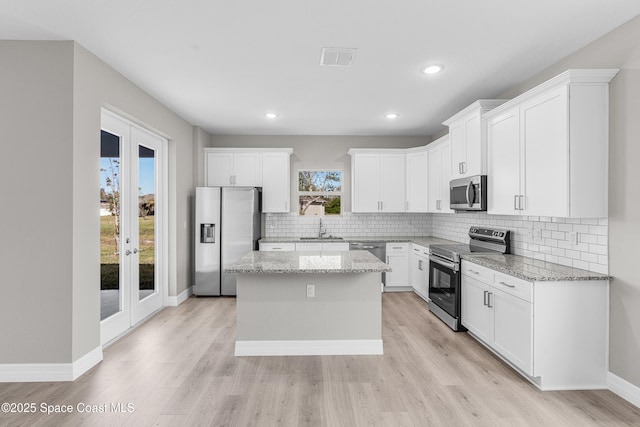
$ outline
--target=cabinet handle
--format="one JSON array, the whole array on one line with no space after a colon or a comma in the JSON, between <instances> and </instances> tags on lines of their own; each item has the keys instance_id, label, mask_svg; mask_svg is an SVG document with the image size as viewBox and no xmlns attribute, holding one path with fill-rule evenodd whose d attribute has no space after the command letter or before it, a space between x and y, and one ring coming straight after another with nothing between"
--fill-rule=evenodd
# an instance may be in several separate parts
<instances>
[{"instance_id":1,"label":"cabinet handle","mask_svg":"<svg viewBox=\"0 0 640 427\"><path fill-rule=\"evenodd\" d=\"M466 162L463 162L463 173L466 173L467 171Z\"/></svg>"},{"instance_id":2,"label":"cabinet handle","mask_svg":"<svg viewBox=\"0 0 640 427\"><path fill-rule=\"evenodd\" d=\"M381 200L380 205L380 210L383 211L383 203Z\"/></svg>"},{"instance_id":3,"label":"cabinet handle","mask_svg":"<svg viewBox=\"0 0 640 427\"><path fill-rule=\"evenodd\" d=\"M471 269L468 271L474 274L478 275L481 274L477 271L471 270Z\"/></svg>"},{"instance_id":4,"label":"cabinet handle","mask_svg":"<svg viewBox=\"0 0 640 427\"><path fill-rule=\"evenodd\" d=\"M487 299L487 307L492 308L493 306L491 304L491 297L493 294L492 292L488 292Z\"/></svg>"},{"instance_id":5,"label":"cabinet handle","mask_svg":"<svg viewBox=\"0 0 640 427\"><path fill-rule=\"evenodd\" d=\"M510 288L515 288L515 285L512 285L502 281L501 281L498 283L504 286L506 286Z\"/></svg>"},{"instance_id":6,"label":"cabinet handle","mask_svg":"<svg viewBox=\"0 0 640 427\"><path fill-rule=\"evenodd\" d=\"M283 248L279 247L272 247L272 250L280 250Z\"/></svg>"},{"instance_id":7,"label":"cabinet handle","mask_svg":"<svg viewBox=\"0 0 640 427\"><path fill-rule=\"evenodd\" d=\"M460 174L464 173L462 171L462 162L459 162L459 174Z\"/></svg>"},{"instance_id":8,"label":"cabinet handle","mask_svg":"<svg viewBox=\"0 0 640 427\"><path fill-rule=\"evenodd\" d=\"M523 195L519 195L519 208L520 210L524 210L525 209L524 204L524 197Z\"/></svg>"},{"instance_id":9,"label":"cabinet handle","mask_svg":"<svg viewBox=\"0 0 640 427\"><path fill-rule=\"evenodd\" d=\"M409 211L409 201L406 201L406 211Z\"/></svg>"},{"instance_id":10,"label":"cabinet handle","mask_svg":"<svg viewBox=\"0 0 640 427\"><path fill-rule=\"evenodd\" d=\"M418 260L418 270L423 271L423 260Z\"/></svg>"},{"instance_id":11,"label":"cabinet handle","mask_svg":"<svg viewBox=\"0 0 640 427\"><path fill-rule=\"evenodd\" d=\"M484 292L483 299L483 305L486 306L488 305L487 299L488 295L488 291L484 290L486 291L482 291Z\"/></svg>"},{"instance_id":12,"label":"cabinet handle","mask_svg":"<svg viewBox=\"0 0 640 427\"><path fill-rule=\"evenodd\" d=\"M518 200L518 195L514 195L514 210L518 210L517 204Z\"/></svg>"},{"instance_id":13,"label":"cabinet handle","mask_svg":"<svg viewBox=\"0 0 640 427\"><path fill-rule=\"evenodd\" d=\"M233 185L233 175L230 175L229 178L229 184L232 185Z\"/></svg>"}]
</instances>

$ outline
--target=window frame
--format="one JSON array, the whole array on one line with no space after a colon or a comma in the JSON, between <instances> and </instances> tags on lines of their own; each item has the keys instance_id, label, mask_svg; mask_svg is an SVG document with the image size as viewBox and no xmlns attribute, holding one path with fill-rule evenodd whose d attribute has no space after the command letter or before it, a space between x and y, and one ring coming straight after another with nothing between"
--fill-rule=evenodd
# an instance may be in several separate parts
<instances>
[{"instance_id":1,"label":"window frame","mask_svg":"<svg viewBox=\"0 0 640 427\"><path fill-rule=\"evenodd\" d=\"M296 198L297 207L296 211L299 217L311 218L334 217L342 216L343 212L344 180L344 170L336 168L301 168L296 170L296 182L297 200ZM300 172L339 172L341 177L340 184L340 191L302 191L299 187ZM334 197L340 197L340 212L337 214L333 214L327 215L326 213L322 215L305 215L300 213L300 196L311 196Z\"/></svg>"}]
</instances>

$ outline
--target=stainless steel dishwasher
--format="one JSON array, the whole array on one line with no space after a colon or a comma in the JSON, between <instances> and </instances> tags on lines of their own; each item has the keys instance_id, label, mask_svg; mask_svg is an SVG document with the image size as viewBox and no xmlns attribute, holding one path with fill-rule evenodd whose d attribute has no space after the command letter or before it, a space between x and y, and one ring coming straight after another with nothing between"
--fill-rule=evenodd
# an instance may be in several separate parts
<instances>
[{"instance_id":1,"label":"stainless steel dishwasher","mask_svg":"<svg viewBox=\"0 0 640 427\"><path fill-rule=\"evenodd\" d=\"M386 263L386 242L349 242L349 250L364 250L368 251L374 255L382 261ZM386 284L386 273L382 273L382 281L383 285Z\"/></svg>"}]
</instances>

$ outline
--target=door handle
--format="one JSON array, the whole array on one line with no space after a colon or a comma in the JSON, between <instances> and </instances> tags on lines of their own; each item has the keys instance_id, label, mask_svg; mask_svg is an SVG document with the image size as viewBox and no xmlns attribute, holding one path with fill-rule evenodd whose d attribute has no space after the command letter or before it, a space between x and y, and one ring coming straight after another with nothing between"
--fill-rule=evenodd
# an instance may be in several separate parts
<instances>
[{"instance_id":1,"label":"door handle","mask_svg":"<svg viewBox=\"0 0 640 427\"><path fill-rule=\"evenodd\" d=\"M128 256L131 254L131 251L127 249L125 252L125 255Z\"/></svg>"},{"instance_id":2,"label":"door handle","mask_svg":"<svg viewBox=\"0 0 640 427\"><path fill-rule=\"evenodd\" d=\"M472 198L471 200L472 196L470 193L473 189L473 185L471 181L469 181L467 185L466 192L465 197L466 195L466 200L469 207L472 207L472 203L473 201Z\"/></svg>"},{"instance_id":3,"label":"door handle","mask_svg":"<svg viewBox=\"0 0 640 427\"><path fill-rule=\"evenodd\" d=\"M134 248L133 251L134 254L136 254L142 251L136 248Z\"/></svg>"}]
</instances>

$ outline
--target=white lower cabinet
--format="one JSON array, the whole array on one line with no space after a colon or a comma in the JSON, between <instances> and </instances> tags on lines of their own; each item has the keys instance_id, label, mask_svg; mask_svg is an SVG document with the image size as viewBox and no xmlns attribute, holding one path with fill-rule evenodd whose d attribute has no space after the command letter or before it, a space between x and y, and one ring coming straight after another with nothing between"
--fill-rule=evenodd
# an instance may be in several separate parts
<instances>
[{"instance_id":1,"label":"white lower cabinet","mask_svg":"<svg viewBox=\"0 0 640 427\"><path fill-rule=\"evenodd\" d=\"M608 280L527 281L463 260L462 265L461 310L462 323L472 335L517 369L526 377L543 390L593 389L607 386L608 307Z\"/></svg>"},{"instance_id":2,"label":"white lower cabinet","mask_svg":"<svg viewBox=\"0 0 640 427\"><path fill-rule=\"evenodd\" d=\"M259 242L259 251L296 251L295 243L267 243Z\"/></svg>"},{"instance_id":3,"label":"white lower cabinet","mask_svg":"<svg viewBox=\"0 0 640 427\"><path fill-rule=\"evenodd\" d=\"M323 242L322 245L322 250L325 251L349 251L349 243L345 242Z\"/></svg>"},{"instance_id":4,"label":"white lower cabinet","mask_svg":"<svg viewBox=\"0 0 640 427\"><path fill-rule=\"evenodd\" d=\"M428 248L417 244L412 244L410 259L410 283L415 293L425 300L428 300L428 287L429 259L428 261L429 252Z\"/></svg>"},{"instance_id":5,"label":"white lower cabinet","mask_svg":"<svg viewBox=\"0 0 640 427\"><path fill-rule=\"evenodd\" d=\"M387 263L392 267L392 272L387 272L385 286L389 291L393 288L405 287L409 287L409 260L408 251L409 243L386 243L386 253Z\"/></svg>"}]
</instances>

